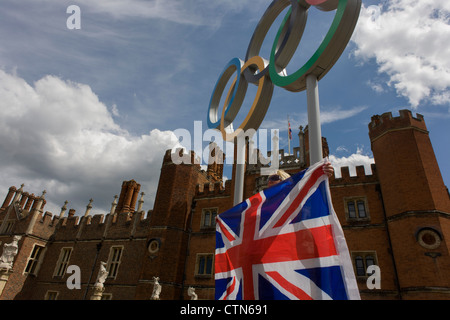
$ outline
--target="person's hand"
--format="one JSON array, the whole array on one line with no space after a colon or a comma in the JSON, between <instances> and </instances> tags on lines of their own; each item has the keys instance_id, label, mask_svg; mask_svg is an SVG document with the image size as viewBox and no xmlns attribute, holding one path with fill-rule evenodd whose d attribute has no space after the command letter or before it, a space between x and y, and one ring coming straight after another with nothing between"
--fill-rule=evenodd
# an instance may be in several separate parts
<instances>
[{"instance_id":1,"label":"person's hand","mask_svg":"<svg viewBox=\"0 0 450 320\"><path fill-rule=\"evenodd\" d=\"M334 169L332 165L331 166L331 162L326 162L323 166L323 170L326 175L327 173L328 177L329 177L333 176L334 172Z\"/></svg>"}]
</instances>

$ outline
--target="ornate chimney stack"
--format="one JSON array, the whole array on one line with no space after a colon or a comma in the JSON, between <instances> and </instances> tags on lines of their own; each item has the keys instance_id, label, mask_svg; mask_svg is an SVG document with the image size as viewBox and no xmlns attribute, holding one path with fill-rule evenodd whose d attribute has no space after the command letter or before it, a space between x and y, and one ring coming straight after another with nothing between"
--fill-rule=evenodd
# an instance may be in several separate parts
<instances>
[{"instance_id":1,"label":"ornate chimney stack","mask_svg":"<svg viewBox=\"0 0 450 320\"><path fill-rule=\"evenodd\" d=\"M35 200L36 205L35 206L34 205L31 213L32 215L32 217L27 229L26 232L27 235L32 233L35 224L38 216L45 202L45 198L46 190L44 190L41 196Z\"/></svg>"},{"instance_id":2,"label":"ornate chimney stack","mask_svg":"<svg viewBox=\"0 0 450 320\"><path fill-rule=\"evenodd\" d=\"M116 213L130 212L134 212L135 206L141 185L134 180L126 181L123 182L118 204L116 208Z\"/></svg>"},{"instance_id":3,"label":"ornate chimney stack","mask_svg":"<svg viewBox=\"0 0 450 320\"><path fill-rule=\"evenodd\" d=\"M7 196L6 196L1 208L6 208L10 204L14 194L16 191L17 190L16 187L12 186L9 189Z\"/></svg>"}]
</instances>

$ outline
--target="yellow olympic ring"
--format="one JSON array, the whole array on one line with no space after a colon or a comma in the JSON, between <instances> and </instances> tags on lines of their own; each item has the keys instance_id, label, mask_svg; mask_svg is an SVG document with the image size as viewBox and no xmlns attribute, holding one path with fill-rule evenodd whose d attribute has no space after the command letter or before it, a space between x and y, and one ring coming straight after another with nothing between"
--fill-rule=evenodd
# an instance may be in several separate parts
<instances>
[{"instance_id":1,"label":"yellow olympic ring","mask_svg":"<svg viewBox=\"0 0 450 320\"><path fill-rule=\"evenodd\" d=\"M224 106L220 122L220 130L225 141L233 141L242 131L246 131L251 128L259 127L265 116L272 96L274 85L267 76L263 76L258 81L258 89L254 100L250 110L246 117L241 124L238 129L231 133L231 126L229 126L234 119L226 119L226 109ZM255 65L260 72L265 69L266 65L263 59L258 56L254 56L245 63L241 70L240 75L237 75L233 81L225 101L225 106L227 105L233 93L238 77L243 77L245 70ZM228 125L224 122L228 120Z\"/></svg>"}]
</instances>

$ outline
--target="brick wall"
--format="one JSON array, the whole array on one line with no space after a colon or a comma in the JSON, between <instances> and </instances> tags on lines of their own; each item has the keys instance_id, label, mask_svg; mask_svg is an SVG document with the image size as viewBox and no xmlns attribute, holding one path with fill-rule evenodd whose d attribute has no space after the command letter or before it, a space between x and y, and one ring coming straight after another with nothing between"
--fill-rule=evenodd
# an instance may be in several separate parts
<instances>
[{"instance_id":1,"label":"brick wall","mask_svg":"<svg viewBox=\"0 0 450 320\"><path fill-rule=\"evenodd\" d=\"M37 212L34 226L26 236L34 213L32 204L39 198L28 194L19 205L24 208L23 217L17 221L9 234L0 235L1 244L11 242L13 234L23 234L11 276L0 299L43 299L48 290L59 292L58 299L90 299L101 261L108 262L112 246L123 249L117 277L105 280L105 294L112 294L112 299L149 299L153 289L153 277L157 275L162 286L161 299L188 299L187 288L194 287L199 299L214 299L214 275L197 275L199 254L213 254L215 249L215 228L204 224L202 218L204 210L216 208L218 214L233 206L234 183L229 179L223 186L222 175L223 167L210 165L205 173L195 161L195 154L188 155L192 162L185 164L173 164L170 150L164 155L154 209L147 214L133 211L140 185L133 180L124 182L115 214L75 217L73 208L67 217L60 219L47 212ZM341 178L330 178L332 202L343 228L351 254L374 253L381 272L381 290L368 290L365 277L357 277L362 299L448 299L450 295L450 278L447 272L450 268L450 203L433 151L422 115L414 118L408 110L402 110L397 118L388 113L372 117L369 132L376 165L372 165L372 174L365 173L362 166L356 168L356 176L350 176L348 168L341 168ZM68 290L66 283L69 274L55 277L55 271L62 248L73 248L69 264L79 266L81 271L81 290ZM37 277L23 273L29 258L35 244L46 247ZM364 219L350 219L346 208L348 199L364 199L368 217ZM436 248L425 247L419 243L419 232L425 229L439 234L440 243ZM249 169L244 179L244 199L254 194L259 174ZM0 222L4 220L9 205L17 189L12 186L0 211ZM303 168L299 166L287 171L292 174Z\"/></svg>"}]
</instances>

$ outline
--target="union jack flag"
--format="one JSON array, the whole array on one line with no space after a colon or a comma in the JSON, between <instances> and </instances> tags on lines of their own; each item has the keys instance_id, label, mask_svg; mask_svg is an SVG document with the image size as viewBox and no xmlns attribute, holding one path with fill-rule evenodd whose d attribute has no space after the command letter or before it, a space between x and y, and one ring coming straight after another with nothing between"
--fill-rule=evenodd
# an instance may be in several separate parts
<instances>
[{"instance_id":1,"label":"union jack flag","mask_svg":"<svg viewBox=\"0 0 450 320\"><path fill-rule=\"evenodd\" d=\"M289 120L288 123L288 127L289 139L292 140L292 132Z\"/></svg>"},{"instance_id":2,"label":"union jack flag","mask_svg":"<svg viewBox=\"0 0 450 320\"><path fill-rule=\"evenodd\" d=\"M323 171L324 160L272 187L264 190L216 217L215 286L215 297L219 300L337 299L343 300L360 298L348 250L342 229L332 206L327 175Z\"/></svg>"}]
</instances>

